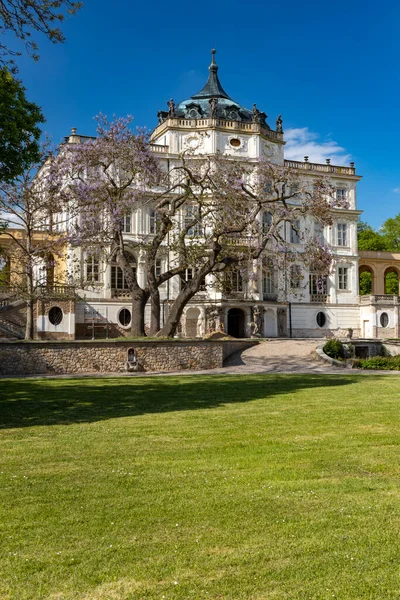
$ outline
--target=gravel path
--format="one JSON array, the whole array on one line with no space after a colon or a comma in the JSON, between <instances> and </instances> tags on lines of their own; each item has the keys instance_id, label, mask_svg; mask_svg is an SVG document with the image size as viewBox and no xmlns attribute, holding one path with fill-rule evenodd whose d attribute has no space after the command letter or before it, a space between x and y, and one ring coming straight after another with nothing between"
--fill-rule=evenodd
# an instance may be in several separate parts
<instances>
[{"instance_id":1,"label":"gravel path","mask_svg":"<svg viewBox=\"0 0 400 600\"><path fill-rule=\"evenodd\" d=\"M346 372L347 370L340 367L335 367L318 359L315 353L315 348L323 342L319 339L296 340L292 339L276 339L272 340L267 340L245 351L240 355L236 354L228 358L224 372L249 373L331 373Z\"/></svg>"}]
</instances>

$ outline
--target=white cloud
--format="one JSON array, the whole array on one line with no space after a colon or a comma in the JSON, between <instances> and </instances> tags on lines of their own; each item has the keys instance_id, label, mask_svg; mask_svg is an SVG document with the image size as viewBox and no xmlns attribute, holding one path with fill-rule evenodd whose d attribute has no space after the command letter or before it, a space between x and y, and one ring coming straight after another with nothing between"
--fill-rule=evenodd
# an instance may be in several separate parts
<instances>
[{"instance_id":1,"label":"white cloud","mask_svg":"<svg viewBox=\"0 0 400 600\"><path fill-rule=\"evenodd\" d=\"M286 129L284 138L286 142L285 151L285 158L291 160L298 160L303 161L305 156L308 156L310 162L321 163L325 163L327 158L331 159L331 164L336 165L341 165L348 164L352 156L346 152L345 148L341 147L337 142L329 139L325 141L319 139L319 134L315 133L306 127L302 128Z\"/></svg>"},{"instance_id":2,"label":"white cloud","mask_svg":"<svg viewBox=\"0 0 400 600\"><path fill-rule=\"evenodd\" d=\"M396 187L398 188L394 188L393 191L395 193L400 193L400 187Z\"/></svg>"}]
</instances>

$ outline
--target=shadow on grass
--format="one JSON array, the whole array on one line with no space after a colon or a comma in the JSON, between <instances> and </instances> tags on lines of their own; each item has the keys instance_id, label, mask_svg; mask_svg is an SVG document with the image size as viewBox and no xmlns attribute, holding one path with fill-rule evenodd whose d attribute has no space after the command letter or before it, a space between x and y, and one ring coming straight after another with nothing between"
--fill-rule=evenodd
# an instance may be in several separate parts
<instances>
[{"instance_id":1,"label":"shadow on grass","mask_svg":"<svg viewBox=\"0 0 400 600\"><path fill-rule=\"evenodd\" d=\"M6 428L78 423L99 421L114 418L186 410L208 409L231 403L241 403L263 398L267 400L277 395L294 393L299 390L318 388L347 386L359 380L355 376L297 375L269 375L230 376L156 377L151 378L69 379L21 379L0 381L0 428Z\"/></svg>"}]
</instances>

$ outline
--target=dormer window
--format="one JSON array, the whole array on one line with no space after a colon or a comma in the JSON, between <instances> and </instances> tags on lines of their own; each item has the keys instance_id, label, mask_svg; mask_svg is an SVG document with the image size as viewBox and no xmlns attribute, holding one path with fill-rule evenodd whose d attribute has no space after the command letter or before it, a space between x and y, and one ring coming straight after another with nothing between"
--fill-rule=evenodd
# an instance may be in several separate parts
<instances>
[{"instance_id":1,"label":"dormer window","mask_svg":"<svg viewBox=\"0 0 400 600\"><path fill-rule=\"evenodd\" d=\"M239 116L237 110L231 109L232 110L227 110L227 119L230 120L238 120Z\"/></svg>"},{"instance_id":2,"label":"dormer window","mask_svg":"<svg viewBox=\"0 0 400 600\"><path fill-rule=\"evenodd\" d=\"M197 119L202 117L202 110L199 104L195 103L191 103L186 106L186 118Z\"/></svg>"}]
</instances>

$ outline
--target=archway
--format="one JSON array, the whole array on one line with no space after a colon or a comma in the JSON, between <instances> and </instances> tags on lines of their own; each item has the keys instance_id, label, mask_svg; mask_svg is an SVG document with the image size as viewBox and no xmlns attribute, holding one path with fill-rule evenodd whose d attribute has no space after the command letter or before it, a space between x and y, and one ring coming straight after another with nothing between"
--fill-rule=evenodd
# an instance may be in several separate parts
<instances>
[{"instance_id":1,"label":"archway","mask_svg":"<svg viewBox=\"0 0 400 600\"><path fill-rule=\"evenodd\" d=\"M366 295L370 295L375 293L374 277L374 272L372 268L368 265L363 265L359 267L359 295L361 296Z\"/></svg>"},{"instance_id":2,"label":"archway","mask_svg":"<svg viewBox=\"0 0 400 600\"><path fill-rule=\"evenodd\" d=\"M245 337L245 315L242 309L236 308L231 308L228 312L228 335L231 335L232 337L241 338Z\"/></svg>"},{"instance_id":3,"label":"archway","mask_svg":"<svg viewBox=\"0 0 400 600\"><path fill-rule=\"evenodd\" d=\"M390 267L385 270L384 274L384 278L385 294L399 295L399 275L398 270L394 267Z\"/></svg>"}]
</instances>

